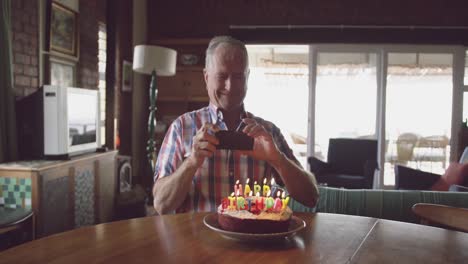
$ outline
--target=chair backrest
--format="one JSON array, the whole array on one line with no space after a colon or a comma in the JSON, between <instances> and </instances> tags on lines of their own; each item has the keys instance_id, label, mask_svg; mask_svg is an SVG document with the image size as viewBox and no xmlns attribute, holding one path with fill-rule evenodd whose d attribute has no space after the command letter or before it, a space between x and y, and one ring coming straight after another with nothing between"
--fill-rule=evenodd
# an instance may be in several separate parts
<instances>
[{"instance_id":1,"label":"chair backrest","mask_svg":"<svg viewBox=\"0 0 468 264\"><path fill-rule=\"evenodd\" d=\"M400 190L431 190L432 186L441 178L441 175L415 169L409 167L396 164L394 167L395 177L395 189Z\"/></svg>"},{"instance_id":2,"label":"chair backrest","mask_svg":"<svg viewBox=\"0 0 468 264\"><path fill-rule=\"evenodd\" d=\"M468 232L468 209L448 206L443 205L422 203L417 203L412 207L412 211L423 220L429 223L434 223L439 226L446 227L459 231Z\"/></svg>"},{"instance_id":3,"label":"chair backrest","mask_svg":"<svg viewBox=\"0 0 468 264\"><path fill-rule=\"evenodd\" d=\"M396 142L397 148L397 158L398 162L405 164L407 163L405 162L412 160L413 156L414 148L416 145L418 141L419 137L419 135L411 133L404 133L399 135Z\"/></svg>"},{"instance_id":4,"label":"chair backrest","mask_svg":"<svg viewBox=\"0 0 468 264\"><path fill-rule=\"evenodd\" d=\"M329 138L328 158L327 162L337 171L343 173L354 175L364 175L364 166L367 160L377 161L377 140L369 139L336 138Z\"/></svg>"}]
</instances>

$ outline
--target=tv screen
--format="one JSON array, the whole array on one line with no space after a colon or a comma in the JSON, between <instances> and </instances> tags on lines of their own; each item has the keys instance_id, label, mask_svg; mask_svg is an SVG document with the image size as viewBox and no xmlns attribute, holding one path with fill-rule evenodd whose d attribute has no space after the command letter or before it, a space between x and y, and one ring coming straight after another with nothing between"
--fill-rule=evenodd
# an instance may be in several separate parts
<instances>
[{"instance_id":1,"label":"tv screen","mask_svg":"<svg viewBox=\"0 0 468 264\"><path fill-rule=\"evenodd\" d=\"M97 109L96 100L95 96L89 94L75 93L68 93L68 119L69 141L69 146L74 146L96 142L96 135L97 131L96 119Z\"/></svg>"}]
</instances>

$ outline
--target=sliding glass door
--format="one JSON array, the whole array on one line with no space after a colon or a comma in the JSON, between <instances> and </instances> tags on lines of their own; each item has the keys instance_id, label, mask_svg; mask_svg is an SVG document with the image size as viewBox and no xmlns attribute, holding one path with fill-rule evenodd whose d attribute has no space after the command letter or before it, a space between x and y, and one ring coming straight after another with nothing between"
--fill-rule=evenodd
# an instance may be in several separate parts
<instances>
[{"instance_id":1,"label":"sliding glass door","mask_svg":"<svg viewBox=\"0 0 468 264\"><path fill-rule=\"evenodd\" d=\"M386 152L384 185L394 185L393 168L395 164L400 164L425 171L442 174L448 166L450 153L451 127L453 83L452 78L453 72L452 65L453 59L450 53L388 52L388 58L386 96L386 139L389 143L389 147Z\"/></svg>"},{"instance_id":2,"label":"sliding glass door","mask_svg":"<svg viewBox=\"0 0 468 264\"><path fill-rule=\"evenodd\" d=\"M247 48L249 56L249 65L250 69L249 86L246 97L244 101L246 110L264 119L272 122L279 127L281 131L296 157L305 169L307 166L307 155L308 107L309 88L308 84L309 78L309 59L308 55L309 49L307 45L249 45Z\"/></svg>"},{"instance_id":3,"label":"sliding glass door","mask_svg":"<svg viewBox=\"0 0 468 264\"><path fill-rule=\"evenodd\" d=\"M379 171L375 181L377 187L392 187L395 183L394 165L399 164L434 173L443 174L450 161L455 159L452 147L457 146L457 137L462 116L463 103L467 100L460 99L463 95L463 61L464 51L463 47L445 46L365 45L346 45L311 45L311 75L309 151L325 161L327 160L328 140L334 137L359 138L376 138L379 142Z\"/></svg>"},{"instance_id":4,"label":"sliding glass door","mask_svg":"<svg viewBox=\"0 0 468 264\"><path fill-rule=\"evenodd\" d=\"M315 97L315 147L320 150L318 158L327 160L328 143L330 138L376 138L376 109L377 101L376 54L365 52L318 52L317 57L317 63Z\"/></svg>"},{"instance_id":5,"label":"sliding glass door","mask_svg":"<svg viewBox=\"0 0 468 264\"><path fill-rule=\"evenodd\" d=\"M456 159L454 148L458 143L457 136L460 130L462 119L468 117L468 88L463 86L463 73L465 69L465 48L456 46L351 45L254 45L248 46L250 70L249 89L245 101L246 109L277 124L303 166L307 167L307 155L327 161L329 139L341 137L352 138L369 138L378 140L379 150L378 154L379 170L376 174L375 186L379 188L392 188L395 182L394 167L398 164L440 174L444 172L450 161Z\"/></svg>"}]
</instances>

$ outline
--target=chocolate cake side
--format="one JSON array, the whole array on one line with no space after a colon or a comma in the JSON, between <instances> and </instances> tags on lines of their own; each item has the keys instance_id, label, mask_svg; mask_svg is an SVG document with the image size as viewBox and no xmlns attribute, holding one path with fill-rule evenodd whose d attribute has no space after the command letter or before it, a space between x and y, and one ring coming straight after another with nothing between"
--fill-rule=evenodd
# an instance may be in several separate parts
<instances>
[{"instance_id":1,"label":"chocolate cake side","mask_svg":"<svg viewBox=\"0 0 468 264\"><path fill-rule=\"evenodd\" d=\"M231 216L218 213L218 222L222 229L229 231L247 233L253 233L257 234L264 233L276 233L285 232L289 230L290 219L281 221L268 220L258 219L244 219L232 217Z\"/></svg>"}]
</instances>

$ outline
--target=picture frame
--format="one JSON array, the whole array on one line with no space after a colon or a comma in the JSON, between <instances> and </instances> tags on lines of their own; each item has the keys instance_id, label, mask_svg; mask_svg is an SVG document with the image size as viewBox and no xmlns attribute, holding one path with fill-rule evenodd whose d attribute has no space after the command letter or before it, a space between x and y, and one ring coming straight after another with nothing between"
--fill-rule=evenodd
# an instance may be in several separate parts
<instances>
[{"instance_id":1,"label":"picture frame","mask_svg":"<svg viewBox=\"0 0 468 264\"><path fill-rule=\"evenodd\" d=\"M49 60L49 70L50 74L49 75L50 85L54 85L64 87L76 87L76 64L72 62L51 57Z\"/></svg>"},{"instance_id":2,"label":"picture frame","mask_svg":"<svg viewBox=\"0 0 468 264\"><path fill-rule=\"evenodd\" d=\"M78 13L71 9L67 7L56 2L52 1L50 10L49 27L49 49L52 54L69 56L73 58L78 58L78 35Z\"/></svg>"},{"instance_id":3,"label":"picture frame","mask_svg":"<svg viewBox=\"0 0 468 264\"><path fill-rule=\"evenodd\" d=\"M122 91L125 92L130 92L132 91L133 77L133 72L132 63L124 60L122 64Z\"/></svg>"}]
</instances>

